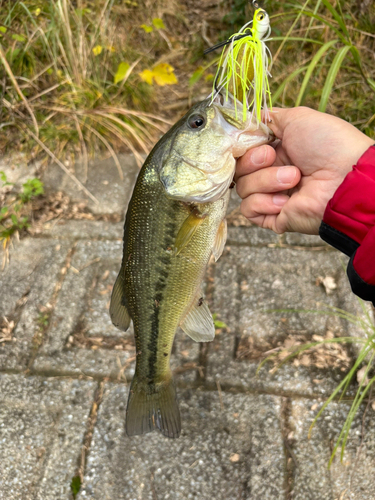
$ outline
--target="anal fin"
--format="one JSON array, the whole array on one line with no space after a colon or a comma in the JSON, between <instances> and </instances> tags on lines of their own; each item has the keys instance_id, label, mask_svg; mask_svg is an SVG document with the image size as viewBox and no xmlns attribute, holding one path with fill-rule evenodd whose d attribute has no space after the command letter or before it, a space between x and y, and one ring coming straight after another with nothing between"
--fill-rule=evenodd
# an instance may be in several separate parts
<instances>
[{"instance_id":1,"label":"anal fin","mask_svg":"<svg viewBox=\"0 0 375 500\"><path fill-rule=\"evenodd\" d=\"M125 332L129 327L131 319L127 309L123 302L123 293L124 280L122 276L122 269L119 274L114 285L111 297L110 306L109 311L112 323L119 329Z\"/></svg>"},{"instance_id":2,"label":"anal fin","mask_svg":"<svg viewBox=\"0 0 375 500\"><path fill-rule=\"evenodd\" d=\"M224 248L227 238L227 222L225 218L224 218L221 223L217 232L214 244L212 250L215 260L215 262L219 259L223 252Z\"/></svg>"},{"instance_id":3,"label":"anal fin","mask_svg":"<svg viewBox=\"0 0 375 500\"><path fill-rule=\"evenodd\" d=\"M202 296L200 292L196 297L190 310L181 323L180 326L187 335L197 342L209 342L213 340L215 336L215 328L213 319L207 303Z\"/></svg>"}]
</instances>

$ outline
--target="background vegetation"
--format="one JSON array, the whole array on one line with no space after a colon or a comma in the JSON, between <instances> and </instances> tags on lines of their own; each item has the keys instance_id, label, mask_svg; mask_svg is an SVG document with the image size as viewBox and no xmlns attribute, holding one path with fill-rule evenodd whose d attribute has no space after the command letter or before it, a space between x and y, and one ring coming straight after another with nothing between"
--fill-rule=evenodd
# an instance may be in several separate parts
<instances>
[{"instance_id":1,"label":"background vegetation","mask_svg":"<svg viewBox=\"0 0 375 500\"><path fill-rule=\"evenodd\" d=\"M181 4L176 1L116 0L87 1L83 0L1 0L0 5L0 47L1 69L0 147L3 152L16 148L27 151L33 156L53 154L60 158L67 154L86 158L96 150L104 149L113 155L121 148L146 153L164 129L163 122L174 119L198 99L209 92L218 53L203 58L203 50L236 30L251 17L251 9L247 0L214 3L191 1ZM352 0L340 3L335 0L307 0L303 2L264 2L271 16L274 40L269 44L274 55L272 87L274 104L291 106L303 104L338 115L352 122L368 134L373 135L375 77L374 62L375 34L373 27L375 16L373 2Z\"/></svg>"},{"instance_id":2,"label":"background vegetation","mask_svg":"<svg viewBox=\"0 0 375 500\"><path fill-rule=\"evenodd\" d=\"M0 153L5 154L15 151L25 152L27 161L34 159L57 162L67 171L63 161L68 158L71 165L77 157L82 158L86 169L83 185L90 174L88 158L95 153L111 155L120 169L116 154L122 150L132 151L139 162L169 125L195 102L207 96L211 89L218 53L203 57L203 51L236 31L253 16L247 0L216 1L208 0L25 0L0 0ZM264 4L271 17L273 39L269 44L273 57L271 88L274 105L284 106L306 105L346 119L375 140L375 7L371 0L314 0L277 2L268 0ZM17 189L9 183L4 172L0 172L0 238L6 248L13 234L27 230L32 210L31 200L43 194L43 186L38 179L32 179ZM344 394L359 367L365 363L365 371L347 421L334 452L339 444L345 445L353 417L375 381L373 374L375 340L373 322L364 308L365 321L341 310L329 311L361 326L365 333L362 350L354 366L326 404L339 394ZM353 342L359 339L334 339L326 342ZM293 356L312 345L299 348Z\"/></svg>"}]
</instances>

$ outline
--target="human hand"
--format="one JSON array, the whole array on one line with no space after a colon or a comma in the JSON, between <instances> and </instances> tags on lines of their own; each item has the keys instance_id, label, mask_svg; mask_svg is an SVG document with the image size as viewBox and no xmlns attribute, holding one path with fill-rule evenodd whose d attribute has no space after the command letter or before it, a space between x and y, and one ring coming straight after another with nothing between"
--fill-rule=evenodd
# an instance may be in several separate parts
<instances>
[{"instance_id":1,"label":"human hand","mask_svg":"<svg viewBox=\"0 0 375 500\"><path fill-rule=\"evenodd\" d=\"M280 141L275 149L265 145L248 151L237 163L236 172L237 192L242 199L241 211L250 221L261 227L270 229L279 234L289 231L294 231L309 234L318 234L320 224L327 204L345 177L361 156L375 142L352 125L339 118L304 107L287 109L274 108L269 126Z\"/></svg>"}]
</instances>

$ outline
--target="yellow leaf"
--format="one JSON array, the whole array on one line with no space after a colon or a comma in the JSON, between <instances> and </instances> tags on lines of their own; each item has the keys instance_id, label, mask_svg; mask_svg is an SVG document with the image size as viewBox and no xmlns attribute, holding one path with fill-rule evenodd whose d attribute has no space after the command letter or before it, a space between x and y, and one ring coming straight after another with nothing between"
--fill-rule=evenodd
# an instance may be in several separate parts
<instances>
[{"instance_id":1,"label":"yellow leaf","mask_svg":"<svg viewBox=\"0 0 375 500\"><path fill-rule=\"evenodd\" d=\"M140 27L147 33L149 33L153 31L153 27L151 26L147 26L149 25L142 24Z\"/></svg>"},{"instance_id":2,"label":"yellow leaf","mask_svg":"<svg viewBox=\"0 0 375 500\"><path fill-rule=\"evenodd\" d=\"M152 21L153 24L156 29L165 29L165 26L163 20L160 18L154 18Z\"/></svg>"},{"instance_id":3,"label":"yellow leaf","mask_svg":"<svg viewBox=\"0 0 375 500\"><path fill-rule=\"evenodd\" d=\"M127 74L128 71L130 67L129 63L123 62L119 64L116 74L114 78L114 84L116 84L124 79Z\"/></svg>"},{"instance_id":4,"label":"yellow leaf","mask_svg":"<svg viewBox=\"0 0 375 500\"><path fill-rule=\"evenodd\" d=\"M170 65L166 63L162 63L153 68L153 76L155 81L157 85L162 86L169 85L173 85L178 83L177 77L174 73L174 68Z\"/></svg>"},{"instance_id":5,"label":"yellow leaf","mask_svg":"<svg viewBox=\"0 0 375 500\"><path fill-rule=\"evenodd\" d=\"M140 78L144 81L150 85L152 85L153 81L153 77L154 75L153 71L147 69L139 73Z\"/></svg>"},{"instance_id":6,"label":"yellow leaf","mask_svg":"<svg viewBox=\"0 0 375 500\"><path fill-rule=\"evenodd\" d=\"M92 50L92 51L95 56L100 55L103 49L103 47L99 45L95 46Z\"/></svg>"}]
</instances>

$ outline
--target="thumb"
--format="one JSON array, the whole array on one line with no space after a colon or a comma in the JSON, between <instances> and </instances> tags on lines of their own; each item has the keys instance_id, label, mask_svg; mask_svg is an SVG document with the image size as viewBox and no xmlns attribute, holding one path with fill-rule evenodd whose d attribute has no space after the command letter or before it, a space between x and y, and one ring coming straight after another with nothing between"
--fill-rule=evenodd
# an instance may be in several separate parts
<instances>
[{"instance_id":1,"label":"thumb","mask_svg":"<svg viewBox=\"0 0 375 500\"><path fill-rule=\"evenodd\" d=\"M268 127L272 130L277 138L281 140L283 139L284 130L290 120L290 116L293 109L291 108L273 108L269 113L272 121L269 123L267 123Z\"/></svg>"}]
</instances>

